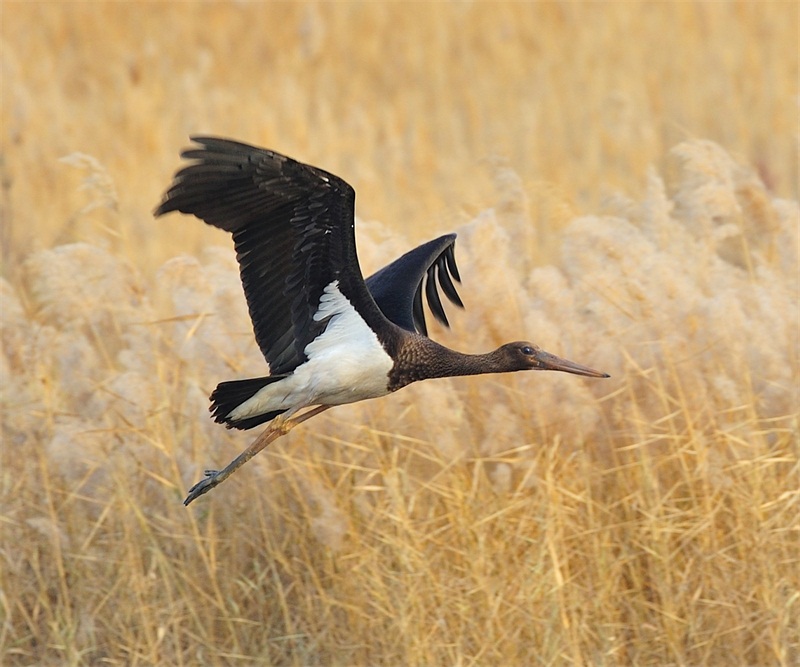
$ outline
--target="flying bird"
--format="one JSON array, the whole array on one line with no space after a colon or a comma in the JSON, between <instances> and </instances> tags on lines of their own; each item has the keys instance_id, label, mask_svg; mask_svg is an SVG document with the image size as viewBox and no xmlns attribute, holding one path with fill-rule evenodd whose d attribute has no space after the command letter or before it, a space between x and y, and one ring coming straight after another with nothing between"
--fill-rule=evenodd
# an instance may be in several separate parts
<instances>
[{"instance_id":1,"label":"flying bird","mask_svg":"<svg viewBox=\"0 0 800 667\"><path fill-rule=\"evenodd\" d=\"M603 379L609 375L548 353L528 341L511 342L485 354L463 354L438 344L427 336L422 292L435 319L449 327L438 288L455 306L464 307L452 281L461 282L454 254L455 234L445 235L417 247L366 279L362 277L355 245L355 190L340 177L272 151L223 138L192 136L195 146L181 153L191 163L179 170L155 213L157 217L172 211L189 214L232 234L256 341L269 365L269 376L221 382L210 396L212 417L229 428L249 429L268 422L270 426L224 470L205 470L205 478L190 489L185 505L215 487L259 451L298 424L334 406L387 395L407 385L424 379L528 370L554 370Z\"/></svg>"}]
</instances>

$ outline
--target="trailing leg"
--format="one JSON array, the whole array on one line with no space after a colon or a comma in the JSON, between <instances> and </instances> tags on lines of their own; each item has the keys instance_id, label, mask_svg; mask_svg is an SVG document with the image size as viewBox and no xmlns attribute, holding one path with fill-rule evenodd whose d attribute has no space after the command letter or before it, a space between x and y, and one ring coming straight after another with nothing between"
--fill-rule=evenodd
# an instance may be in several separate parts
<instances>
[{"instance_id":1,"label":"trailing leg","mask_svg":"<svg viewBox=\"0 0 800 667\"><path fill-rule=\"evenodd\" d=\"M240 454L224 468L218 471L214 470L205 470L206 477L190 488L188 495L183 504L188 506L191 502L221 483L240 467L272 442L288 432L296 426L310 418L319 414L332 406L322 405L314 408L293 419L286 420L279 416L275 418L267 429L263 432Z\"/></svg>"}]
</instances>

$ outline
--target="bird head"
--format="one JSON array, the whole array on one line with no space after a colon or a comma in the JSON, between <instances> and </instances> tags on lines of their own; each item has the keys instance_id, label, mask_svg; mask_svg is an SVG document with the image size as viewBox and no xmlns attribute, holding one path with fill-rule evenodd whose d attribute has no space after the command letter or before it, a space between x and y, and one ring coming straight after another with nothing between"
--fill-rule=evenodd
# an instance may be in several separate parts
<instances>
[{"instance_id":1,"label":"bird head","mask_svg":"<svg viewBox=\"0 0 800 667\"><path fill-rule=\"evenodd\" d=\"M524 341L518 341L504 345L498 350L505 358L512 370L545 370L560 371L589 377L606 378L610 377L609 375L557 356L543 350L538 346L532 343Z\"/></svg>"}]
</instances>

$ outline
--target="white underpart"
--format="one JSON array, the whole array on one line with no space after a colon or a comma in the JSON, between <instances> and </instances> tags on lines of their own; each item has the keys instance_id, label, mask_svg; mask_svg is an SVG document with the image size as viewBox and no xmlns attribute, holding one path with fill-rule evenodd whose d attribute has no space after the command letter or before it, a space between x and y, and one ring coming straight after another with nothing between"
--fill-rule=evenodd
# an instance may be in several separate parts
<instances>
[{"instance_id":1,"label":"white underpart","mask_svg":"<svg viewBox=\"0 0 800 667\"><path fill-rule=\"evenodd\" d=\"M387 395L388 374L394 362L381 345L374 331L370 329L347 298L340 292L337 279L325 287L314 320L319 321L329 318L325 331L305 347L304 351L308 361L300 366L287 378L266 386L229 413L228 417L237 420L281 409L288 409L287 417L306 406L315 405L339 405Z\"/></svg>"}]
</instances>

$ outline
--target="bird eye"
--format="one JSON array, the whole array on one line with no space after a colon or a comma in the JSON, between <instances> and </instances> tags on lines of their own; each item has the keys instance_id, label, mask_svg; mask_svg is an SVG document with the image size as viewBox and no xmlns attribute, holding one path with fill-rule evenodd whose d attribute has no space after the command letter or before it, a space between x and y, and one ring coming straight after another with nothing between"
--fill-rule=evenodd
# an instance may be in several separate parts
<instances>
[{"instance_id":1,"label":"bird eye","mask_svg":"<svg viewBox=\"0 0 800 667\"><path fill-rule=\"evenodd\" d=\"M526 355L527 356L533 355L534 351L530 346L523 346L521 349L522 354Z\"/></svg>"}]
</instances>

